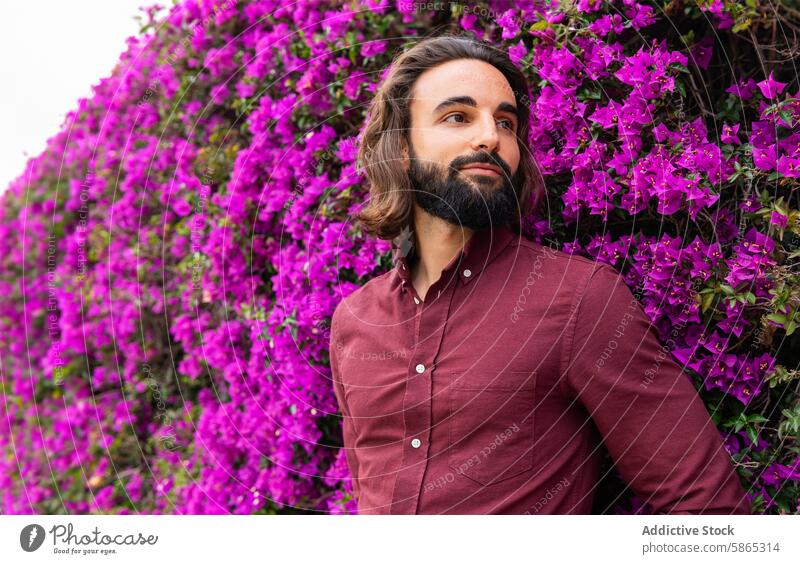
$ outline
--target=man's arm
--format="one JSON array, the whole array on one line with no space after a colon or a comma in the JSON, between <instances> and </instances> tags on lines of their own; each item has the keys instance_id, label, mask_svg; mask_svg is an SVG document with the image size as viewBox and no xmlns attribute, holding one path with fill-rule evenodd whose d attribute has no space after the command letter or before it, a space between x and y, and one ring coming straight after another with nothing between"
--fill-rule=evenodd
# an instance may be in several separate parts
<instances>
[{"instance_id":1,"label":"man's arm","mask_svg":"<svg viewBox=\"0 0 800 564\"><path fill-rule=\"evenodd\" d=\"M637 496L649 503L656 513L687 514L751 514L750 506L719 433L696 390L666 347L662 346L642 307L616 271L607 265L598 265L577 305L571 341L565 343L568 359L564 383L566 391L581 402L599 430L620 474Z\"/></svg>"},{"instance_id":2,"label":"man's arm","mask_svg":"<svg viewBox=\"0 0 800 564\"><path fill-rule=\"evenodd\" d=\"M336 347L338 336L336 329L335 313L332 317L329 347L329 356L331 367L334 392L342 414L343 446L347 463L352 477L352 487L353 495L357 504L360 496L360 487L358 481L358 462L354 451L355 437L355 432L353 422L348 408L345 399L344 389L342 384Z\"/></svg>"}]
</instances>

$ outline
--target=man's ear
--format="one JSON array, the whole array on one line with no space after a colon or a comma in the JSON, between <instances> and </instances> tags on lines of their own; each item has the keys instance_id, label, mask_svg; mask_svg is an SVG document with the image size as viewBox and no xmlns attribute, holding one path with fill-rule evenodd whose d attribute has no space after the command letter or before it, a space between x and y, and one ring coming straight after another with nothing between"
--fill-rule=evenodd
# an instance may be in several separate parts
<instances>
[{"instance_id":1,"label":"man's ear","mask_svg":"<svg viewBox=\"0 0 800 564\"><path fill-rule=\"evenodd\" d=\"M401 144L401 165L405 171L408 171L410 166L410 160L408 148L408 144L405 136L401 136L400 142Z\"/></svg>"}]
</instances>

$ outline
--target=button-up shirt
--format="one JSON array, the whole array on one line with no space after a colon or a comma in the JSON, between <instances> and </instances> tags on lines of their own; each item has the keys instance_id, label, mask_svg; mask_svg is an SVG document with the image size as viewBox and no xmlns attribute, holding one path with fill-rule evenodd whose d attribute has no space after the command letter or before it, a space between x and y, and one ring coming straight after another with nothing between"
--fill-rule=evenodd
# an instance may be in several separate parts
<instances>
[{"instance_id":1,"label":"button-up shirt","mask_svg":"<svg viewBox=\"0 0 800 564\"><path fill-rule=\"evenodd\" d=\"M334 389L343 417L343 443L360 514L590 514L605 452L609 452L620 475L636 495L659 513L750 514L750 506L720 435L689 378L662 345L636 297L613 267L545 247L501 225L475 232L422 299L412 284L411 258L395 253L393 269L372 279L340 302L332 318L330 353Z\"/></svg>"}]
</instances>

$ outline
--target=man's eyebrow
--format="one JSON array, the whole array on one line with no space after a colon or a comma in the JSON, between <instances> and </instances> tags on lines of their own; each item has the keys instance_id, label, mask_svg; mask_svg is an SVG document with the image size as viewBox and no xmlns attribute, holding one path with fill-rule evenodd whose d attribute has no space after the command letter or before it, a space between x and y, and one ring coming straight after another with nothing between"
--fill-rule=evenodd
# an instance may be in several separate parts
<instances>
[{"instance_id":1,"label":"man's eyebrow","mask_svg":"<svg viewBox=\"0 0 800 564\"><path fill-rule=\"evenodd\" d=\"M434 108L433 113L434 115L448 107L455 105L465 105L473 107L477 107L476 101L470 96L456 96L445 99ZM500 111L510 113L519 119L519 114L517 108L513 105L507 102L501 102L498 106L495 111L500 113Z\"/></svg>"}]
</instances>

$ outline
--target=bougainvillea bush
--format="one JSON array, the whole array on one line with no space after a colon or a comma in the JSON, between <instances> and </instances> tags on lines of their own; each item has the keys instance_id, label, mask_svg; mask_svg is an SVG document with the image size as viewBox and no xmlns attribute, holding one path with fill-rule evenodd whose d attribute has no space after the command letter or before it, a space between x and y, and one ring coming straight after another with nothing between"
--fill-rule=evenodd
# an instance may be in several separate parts
<instances>
[{"instance_id":1,"label":"bougainvillea bush","mask_svg":"<svg viewBox=\"0 0 800 564\"><path fill-rule=\"evenodd\" d=\"M389 267L392 243L368 238L351 219L367 199L368 187L354 160L368 103L394 55L416 37L455 31L487 40L508 53L530 78L531 92L518 100L532 106L531 148L547 180L548 199L524 227L538 241L609 264L621 272L658 330L667 353L682 364L708 407L757 513L799 513L800 489L798 374L800 106L795 68L800 12L760 0L515 2L276 1L197 0L143 10L141 36L132 39L111 76L98 82L3 196L0 226L0 377L0 489L3 513L198 513L355 512L328 363L329 319L340 299ZM598 490L599 513L648 512L610 471Z\"/></svg>"}]
</instances>

